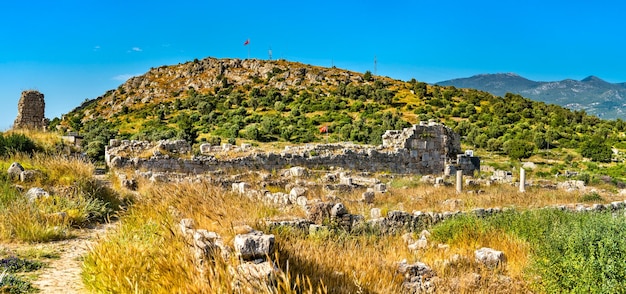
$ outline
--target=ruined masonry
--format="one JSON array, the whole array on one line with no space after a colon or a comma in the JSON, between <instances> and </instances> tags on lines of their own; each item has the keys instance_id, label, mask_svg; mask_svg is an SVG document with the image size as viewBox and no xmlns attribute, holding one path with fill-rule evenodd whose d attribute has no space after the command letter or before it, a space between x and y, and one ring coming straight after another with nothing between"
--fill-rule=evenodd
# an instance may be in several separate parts
<instances>
[{"instance_id":1,"label":"ruined masonry","mask_svg":"<svg viewBox=\"0 0 626 294\"><path fill-rule=\"evenodd\" d=\"M168 172L196 174L214 171L222 169L277 170L290 166L301 166L311 168L339 167L352 170L375 172L379 171L406 174L439 174L451 169L462 170L466 175L480 169L480 160L470 154L461 154L459 135L444 125L432 122L423 122L400 131L388 131L382 136L383 144L378 146L357 145L349 143L319 144L307 144L303 146L288 147L280 153L266 152L248 147L244 148L234 147L230 145L201 147L202 155L196 156L186 159L170 156L166 154L188 154L192 152L189 143L182 141L162 141L157 143L111 140L104 157L110 168L127 168L137 170L147 170L155 172ZM232 152L241 151L241 156L218 156L222 152ZM152 154L150 158L140 157L140 154Z\"/></svg>"},{"instance_id":2,"label":"ruined masonry","mask_svg":"<svg viewBox=\"0 0 626 294\"><path fill-rule=\"evenodd\" d=\"M45 114L45 106L44 95L40 92L30 90L32 91L23 91L20 99L18 103L18 114L16 119L15 119L13 128L18 129L44 129L46 125Z\"/></svg>"}]
</instances>

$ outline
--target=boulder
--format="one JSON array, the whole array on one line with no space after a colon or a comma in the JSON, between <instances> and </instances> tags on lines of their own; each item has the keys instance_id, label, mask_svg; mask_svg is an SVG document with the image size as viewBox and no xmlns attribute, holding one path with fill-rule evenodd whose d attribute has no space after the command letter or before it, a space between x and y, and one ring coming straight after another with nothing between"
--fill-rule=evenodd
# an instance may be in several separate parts
<instances>
[{"instance_id":1,"label":"boulder","mask_svg":"<svg viewBox=\"0 0 626 294\"><path fill-rule=\"evenodd\" d=\"M374 191L370 191L368 190L362 194L362 199L361 199L364 203L368 203L369 204L374 202L375 195Z\"/></svg>"},{"instance_id":2,"label":"boulder","mask_svg":"<svg viewBox=\"0 0 626 294\"><path fill-rule=\"evenodd\" d=\"M348 211L346 207L341 203L336 203L332 208L330 212L331 218L337 218L341 217L346 214L348 214Z\"/></svg>"},{"instance_id":3,"label":"boulder","mask_svg":"<svg viewBox=\"0 0 626 294\"><path fill-rule=\"evenodd\" d=\"M307 204L308 202L308 198L305 196L299 196L296 200L297 205L304 208Z\"/></svg>"},{"instance_id":4,"label":"boulder","mask_svg":"<svg viewBox=\"0 0 626 294\"><path fill-rule=\"evenodd\" d=\"M13 162L10 166L7 171L8 174L10 179L17 179L19 178L21 173L25 170L20 163L16 162Z\"/></svg>"},{"instance_id":5,"label":"boulder","mask_svg":"<svg viewBox=\"0 0 626 294\"><path fill-rule=\"evenodd\" d=\"M428 246L428 242L426 238L421 238L411 244L409 244L408 249L412 251L414 251L422 249L426 249Z\"/></svg>"},{"instance_id":6,"label":"boulder","mask_svg":"<svg viewBox=\"0 0 626 294\"><path fill-rule=\"evenodd\" d=\"M187 218L186 219L182 219L179 224L181 231L185 236L189 236L194 234L193 233L195 229L195 222L193 219Z\"/></svg>"},{"instance_id":7,"label":"boulder","mask_svg":"<svg viewBox=\"0 0 626 294\"><path fill-rule=\"evenodd\" d=\"M30 182L35 180L41 173L41 172L33 170L24 170L19 174L19 178L21 182Z\"/></svg>"},{"instance_id":8,"label":"boulder","mask_svg":"<svg viewBox=\"0 0 626 294\"><path fill-rule=\"evenodd\" d=\"M33 202L41 198L46 198L50 196L48 192L41 188L35 187L33 187L28 190L25 194L25 195L28 199L29 202Z\"/></svg>"},{"instance_id":9,"label":"boulder","mask_svg":"<svg viewBox=\"0 0 626 294\"><path fill-rule=\"evenodd\" d=\"M265 292L268 290L273 288L276 283L277 276L282 272L272 261L263 261L261 262L245 262L237 266L233 274L234 276L233 287L236 293L244 293L243 289L254 292Z\"/></svg>"},{"instance_id":10,"label":"boulder","mask_svg":"<svg viewBox=\"0 0 626 294\"><path fill-rule=\"evenodd\" d=\"M475 251L475 260L480 263L490 268L493 268L506 262L506 257L502 251L498 251L494 249L484 247Z\"/></svg>"},{"instance_id":11,"label":"boulder","mask_svg":"<svg viewBox=\"0 0 626 294\"><path fill-rule=\"evenodd\" d=\"M322 224L325 219L329 219L331 215L331 210L335 203L325 202L318 202L312 204L308 207L307 214L307 219L312 222L316 224Z\"/></svg>"},{"instance_id":12,"label":"boulder","mask_svg":"<svg viewBox=\"0 0 626 294\"><path fill-rule=\"evenodd\" d=\"M290 190L289 197L291 203L297 203L297 201L298 197L305 196L307 192L307 189L303 187L295 187Z\"/></svg>"},{"instance_id":13,"label":"boulder","mask_svg":"<svg viewBox=\"0 0 626 294\"><path fill-rule=\"evenodd\" d=\"M257 233L252 233L250 234L244 234L236 235L234 241L234 246L236 254L242 259L248 261L259 259L265 260L266 257L272 255L274 251L275 239L274 235L261 234Z\"/></svg>"},{"instance_id":14,"label":"boulder","mask_svg":"<svg viewBox=\"0 0 626 294\"><path fill-rule=\"evenodd\" d=\"M374 191L377 192L382 193L386 193L387 191L387 186L385 184L381 183L374 185Z\"/></svg>"},{"instance_id":15,"label":"boulder","mask_svg":"<svg viewBox=\"0 0 626 294\"><path fill-rule=\"evenodd\" d=\"M373 219L377 219L382 217L382 212L380 208L372 208L370 211L370 217Z\"/></svg>"},{"instance_id":16,"label":"boulder","mask_svg":"<svg viewBox=\"0 0 626 294\"><path fill-rule=\"evenodd\" d=\"M291 168L290 169L290 175L293 177L304 177L307 175L307 171L306 168L302 167L293 167Z\"/></svg>"},{"instance_id":17,"label":"boulder","mask_svg":"<svg viewBox=\"0 0 626 294\"><path fill-rule=\"evenodd\" d=\"M429 293L434 291L435 284L430 281L436 277L436 273L427 265L423 263L417 262L409 265L405 260L398 264L397 272L404 276L404 280L401 287L408 293Z\"/></svg>"},{"instance_id":18,"label":"boulder","mask_svg":"<svg viewBox=\"0 0 626 294\"><path fill-rule=\"evenodd\" d=\"M244 194L246 193L246 190L250 188L250 185L248 183L242 182L238 182L240 183L232 183L232 191L243 195Z\"/></svg>"}]
</instances>

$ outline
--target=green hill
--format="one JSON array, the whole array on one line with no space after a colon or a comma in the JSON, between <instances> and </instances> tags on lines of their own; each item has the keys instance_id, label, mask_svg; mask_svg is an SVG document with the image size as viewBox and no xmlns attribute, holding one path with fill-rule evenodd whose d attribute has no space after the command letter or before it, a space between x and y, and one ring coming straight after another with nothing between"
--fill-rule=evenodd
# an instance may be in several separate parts
<instances>
[{"instance_id":1,"label":"green hill","mask_svg":"<svg viewBox=\"0 0 626 294\"><path fill-rule=\"evenodd\" d=\"M601 161L611 161L611 147L624 148L622 140L626 126L622 120L609 121L588 115L583 111L571 111L559 106L532 101L517 95L507 94L501 97L477 90L428 85L414 80L404 81L333 68L325 68L281 60L275 61L206 58L176 65L153 68L143 75L131 79L100 97L84 103L60 119L54 119L51 124L63 132L78 131L86 136L88 154L93 157L101 156L103 147L110 138L153 140L172 138L181 138L198 143L206 141L213 143L238 141L303 143L321 141L349 141L378 145L385 130L402 128L418 122L432 119L446 124L460 134L468 147L494 152L502 152L515 159L528 157L543 150L565 148L581 151L583 155ZM319 129L327 125L328 134L321 134Z\"/></svg>"}]
</instances>

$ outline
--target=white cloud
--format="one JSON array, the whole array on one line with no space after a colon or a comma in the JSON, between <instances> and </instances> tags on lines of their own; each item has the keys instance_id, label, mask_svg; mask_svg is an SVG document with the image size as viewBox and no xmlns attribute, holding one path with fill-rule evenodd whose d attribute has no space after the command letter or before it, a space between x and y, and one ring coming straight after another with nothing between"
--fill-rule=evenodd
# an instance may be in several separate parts
<instances>
[{"instance_id":1,"label":"white cloud","mask_svg":"<svg viewBox=\"0 0 626 294\"><path fill-rule=\"evenodd\" d=\"M112 80L125 82L126 81L131 78L137 76L142 75L140 74L122 74L112 77Z\"/></svg>"},{"instance_id":2,"label":"white cloud","mask_svg":"<svg viewBox=\"0 0 626 294\"><path fill-rule=\"evenodd\" d=\"M137 47L133 47L131 50L135 52L142 52L143 50L141 48Z\"/></svg>"},{"instance_id":3,"label":"white cloud","mask_svg":"<svg viewBox=\"0 0 626 294\"><path fill-rule=\"evenodd\" d=\"M94 46L93 50L95 51L99 51L101 48L101 46L97 45L95 46Z\"/></svg>"}]
</instances>

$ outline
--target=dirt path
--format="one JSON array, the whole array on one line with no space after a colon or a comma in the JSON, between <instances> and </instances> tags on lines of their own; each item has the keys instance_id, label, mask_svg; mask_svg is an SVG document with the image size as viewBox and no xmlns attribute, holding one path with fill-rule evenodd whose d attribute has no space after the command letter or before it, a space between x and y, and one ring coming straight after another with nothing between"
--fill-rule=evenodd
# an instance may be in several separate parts
<instances>
[{"instance_id":1,"label":"dirt path","mask_svg":"<svg viewBox=\"0 0 626 294\"><path fill-rule=\"evenodd\" d=\"M78 237L73 239L32 245L21 245L10 244L1 246L13 251L18 251L27 250L30 248L54 252L59 254L61 258L55 259L51 259L46 267L40 270L37 280L33 281L33 286L41 290L41 293L86 293L80 274L81 272L82 258L88 252L91 245L105 234L107 230L113 228L116 224L97 225L96 228L76 230L72 232Z\"/></svg>"}]
</instances>

